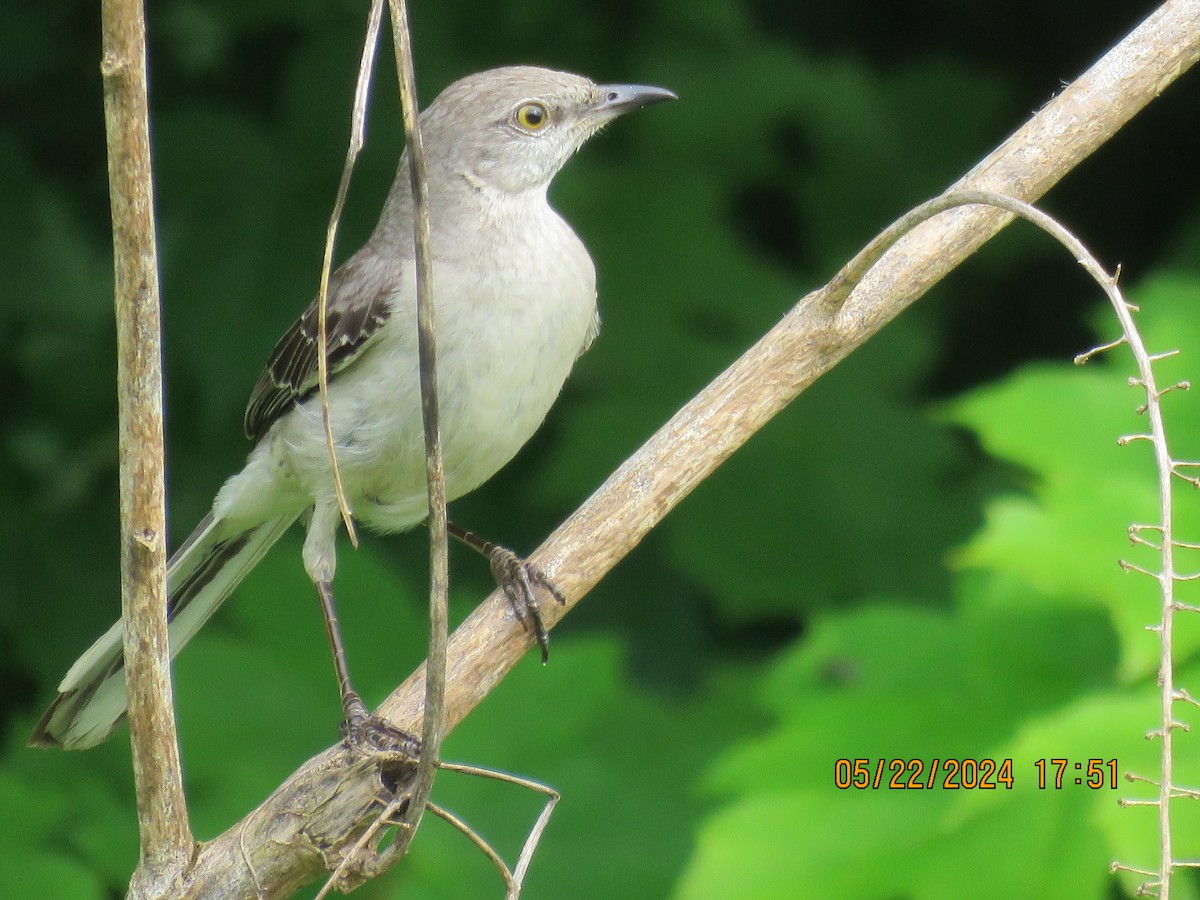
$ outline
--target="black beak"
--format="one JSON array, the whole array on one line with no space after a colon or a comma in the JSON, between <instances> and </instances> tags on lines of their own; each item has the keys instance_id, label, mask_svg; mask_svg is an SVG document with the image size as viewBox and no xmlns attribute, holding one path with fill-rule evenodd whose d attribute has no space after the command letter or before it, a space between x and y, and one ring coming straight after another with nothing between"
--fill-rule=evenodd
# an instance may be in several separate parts
<instances>
[{"instance_id":1,"label":"black beak","mask_svg":"<svg viewBox=\"0 0 1200 900\"><path fill-rule=\"evenodd\" d=\"M671 91L661 87L629 84L604 84L596 86L601 94L600 100L593 106L592 113L594 119L602 122L632 110L662 102L677 99L677 95Z\"/></svg>"}]
</instances>

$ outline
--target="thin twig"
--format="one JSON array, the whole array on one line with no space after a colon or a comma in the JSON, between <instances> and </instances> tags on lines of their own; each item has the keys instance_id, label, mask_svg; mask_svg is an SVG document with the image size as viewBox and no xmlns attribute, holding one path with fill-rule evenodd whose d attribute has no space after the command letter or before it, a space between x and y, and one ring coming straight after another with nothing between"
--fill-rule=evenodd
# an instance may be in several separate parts
<instances>
[{"instance_id":1,"label":"thin twig","mask_svg":"<svg viewBox=\"0 0 1200 900\"><path fill-rule=\"evenodd\" d=\"M1173 783L1173 732L1178 725L1173 716L1173 705L1178 695L1174 682L1173 645L1174 615L1178 607L1174 598L1175 582L1189 579L1175 571L1174 551L1178 544L1174 537L1172 476L1177 473L1167 442L1161 399L1171 388L1159 390L1153 368L1153 360L1133 320L1130 306L1124 301L1115 277L1105 280L1099 266L1089 256L1081 261L1106 292L1138 368L1138 379L1146 394L1145 409L1148 415L1159 485L1160 572L1155 576L1159 584L1161 602L1159 624L1155 630L1158 634L1160 650L1158 682L1160 690L1160 720L1163 726L1157 731L1161 742L1158 811L1160 861L1154 884L1161 900L1169 900L1174 865L1169 801L1180 793Z\"/></svg>"},{"instance_id":2,"label":"thin twig","mask_svg":"<svg viewBox=\"0 0 1200 900\"><path fill-rule=\"evenodd\" d=\"M427 691L422 739L422 756L410 792L405 822L394 845L376 862L393 861L402 857L418 826L432 788L443 729L445 662L448 627L448 550L446 534L446 504L438 419L429 217L423 145L420 136L410 37L404 0L389 0L414 212L414 243L416 252L417 317L420 382L426 454L430 534L430 634L428 656L442 676L431 679ZM381 22L383 0L374 0L370 12L355 94L351 137L339 190L327 232L319 295L319 376L326 441L341 515L352 541L357 547L357 536L341 482L331 424L327 384L326 319L327 290L335 238L354 163L365 142L366 106ZM353 852L344 859L343 866L352 858Z\"/></svg>"},{"instance_id":3,"label":"thin twig","mask_svg":"<svg viewBox=\"0 0 1200 900\"><path fill-rule=\"evenodd\" d=\"M526 838L519 856L517 864L506 881L508 891L507 900L514 900L519 895L534 854L552 814L561 796L558 791L543 783L501 771L463 764L443 763L439 767L444 771L450 771L482 777L512 784L545 795L547 801Z\"/></svg>"},{"instance_id":4,"label":"thin twig","mask_svg":"<svg viewBox=\"0 0 1200 900\"><path fill-rule=\"evenodd\" d=\"M329 457L333 482L341 516L352 545L357 549L358 539L352 513L346 498L337 457L335 440L332 428L328 389L327 307L329 281L337 232L355 163L365 141L366 111L382 15L383 0L373 0L369 13L367 30L360 62L352 110L352 122L350 139L335 202L327 228L318 293L318 336L317 340L318 382L327 452Z\"/></svg>"},{"instance_id":5,"label":"thin twig","mask_svg":"<svg viewBox=\"0 0 1200 900\"><path fill-rule=\"evenodd\" d=\"M506 900L511 900L519 896L519 887L515 884L512 874L507 865L494 848L462 818L450 811L430 801L428 805L429 811L441 818L469 839L492 863L505 883L505 894Z\"/></svg>"},{"instance_id":6,"label":"thin twig","mask_svg":"<svg viewBox=\"0 0 1200 900\"><path fill-rule=\"evenodd\" d=\"M140 834L140 863L130 886L130 896L161 896L178 884L191 857L193 841L183 792L170 677L165 594L166 549L160 307L149 130L144 11L140 0L103 0L101 5L103 41L102 71L113 234L117 336L122 598L125 668L129 697L128 712Z\"/></svg>"},{"instance_id":7,"label":"thin twig","mask_svg":"<svg viewBox=\"0 0 1200 900\"><path fill-rule=\"evenodd\" d=\"M398 797L392 800L376 817L355 843L345 851L340 862L326 880L322 887L314 897L314 900L323 900L332 890L339 889L351 868L362 858L368 846L380 831L395 824L391 817L407 802L407 798Z\"/></svg>"},{"instance_id":8,"label":"thin twig","mask_svg":"<svg viewBox=\"0 0 1200 900\"><path fill-rule=\"evenodd\" d=\"M413 203L416 260L417 314L420 382L426 456L430 546L430 571L428 665L429 676L425 684L422 726L422 748L403 821L412 827L397 834L395 858L402 856L420 825L432 788L445 729L444 713L448 632L448 543L446 501L438 409L429 204L423 143L420 134L411 41L405 0L389 0Z\"/></svg>"}]
</instances>

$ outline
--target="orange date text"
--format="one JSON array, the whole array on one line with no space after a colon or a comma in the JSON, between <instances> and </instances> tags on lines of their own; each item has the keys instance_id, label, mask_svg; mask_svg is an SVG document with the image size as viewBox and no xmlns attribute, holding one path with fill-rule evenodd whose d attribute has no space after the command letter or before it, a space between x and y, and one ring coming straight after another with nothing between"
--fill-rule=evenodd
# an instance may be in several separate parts
<instances>
[{"instance_id":1,"label":"orange date text","mask_svg":"<svg viewBox=\"0 0 1200 900\"><path fill-rule=\"evenodd\" d=\"M928 759L880 758L838 758L834 765L834 785L839 789L933 790L995 790L999 788L1013 789L1013 763L1011 759L969 758Z\"/></svg>"}]
</instances>

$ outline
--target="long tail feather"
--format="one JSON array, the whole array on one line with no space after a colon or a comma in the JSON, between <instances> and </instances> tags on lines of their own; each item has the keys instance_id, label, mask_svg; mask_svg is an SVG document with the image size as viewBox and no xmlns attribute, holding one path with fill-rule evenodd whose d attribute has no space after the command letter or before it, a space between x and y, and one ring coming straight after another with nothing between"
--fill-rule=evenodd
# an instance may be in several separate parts
<instances>
[{"instance_id":1,"label":"long tail feather","mask_svg":"<svg viewBox=\"0 0 1200 900\"><path fill-rule=\"evenodd\" d=\"M167 575L169 634L172 658L181 650L294 520L295 516L278 517L240 533L229 534L210 513L169 561ZM104 741L126 717L127 697L122 646L124 625L119 620L78 659L59 685L59 695L39 721L28 742L32 746L84 749Z\"/></svg>"}]
</instances>

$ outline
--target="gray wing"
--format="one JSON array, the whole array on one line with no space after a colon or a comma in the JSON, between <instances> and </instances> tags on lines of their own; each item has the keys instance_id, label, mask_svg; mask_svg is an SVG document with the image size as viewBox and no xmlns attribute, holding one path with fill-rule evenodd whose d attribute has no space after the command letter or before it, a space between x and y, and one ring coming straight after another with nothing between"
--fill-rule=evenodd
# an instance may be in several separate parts
<instances>
[{"instance_id":1,"label":"gray wing","mask_svg":"<svg viewBox=\"0 0 1200 900\"><path fill-rule=\"evenodd\" d=\"M331 274L328 288L326 317L327 361L330 377L359 356L391 314L390 297L399 283L398 265L389 264L365 248ZM253 390L245 413L244 426L246 436L257 442L278 418L318 389L318 303L315 298L307 309L279 340Z\"/></svg>"}]
</instances>

